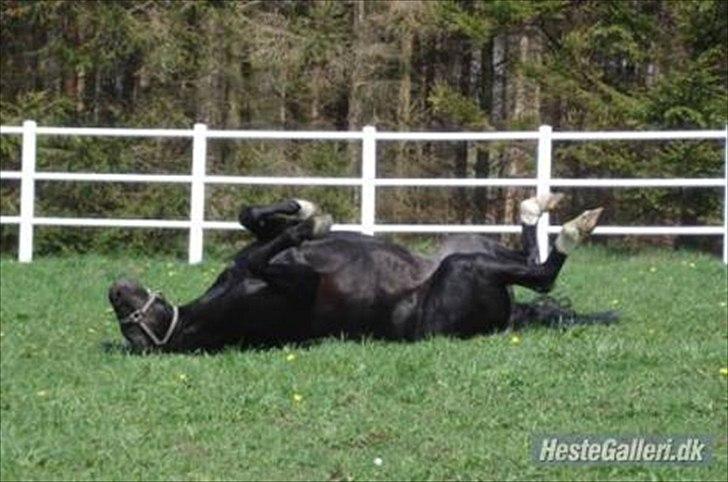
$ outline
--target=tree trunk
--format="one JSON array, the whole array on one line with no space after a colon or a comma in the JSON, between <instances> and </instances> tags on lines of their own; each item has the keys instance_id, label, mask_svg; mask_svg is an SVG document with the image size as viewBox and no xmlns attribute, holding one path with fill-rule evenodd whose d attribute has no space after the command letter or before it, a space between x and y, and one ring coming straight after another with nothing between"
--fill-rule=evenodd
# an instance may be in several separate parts
<instances>
[{"instance_id":1,"label":"tree trunk","mask_svg":"<svg viewBox=\"0 0 728 482\"><path fill-rule=\"evenodd\" d=\"M414 33L407 25L401 37L400 46L400 63L401 69L398 96L397 115L397 123L400 131L406 131L411 130L411 109L412 73L412 58L414 39ZM393 169L394 176L399 177L403 176L403 167L408 161L408 154L410 151L411 142L401 141L397 143ZM393 214L396 219L399 219L406 203L405 196L401 195L401 191L397 191L397 194L393 200L394 205Z\"/></svg>"},{"instance_id":2,"label":"tree trunk","mask_svg":"<svg viewBox=\"0 0 728 482\"><path fill-rule=\"evenodd\" d=\"M400 57L401 73L399 87L397 117L398 125L400 130L407 130L411 128L411 102L412 80L412 58L414 39L414 32L408 28L403 32L400 44ZM406 154L406 145L403 141L398 144L398 157L397 161L401 162Z\"/></svg>"},{"instance_id":3,"label":"tree trunk","mask_svg":"<svg viewBox=\"0 0 728 482\"><path fill-rule=\"evenodd\" d=\"M532 61L537 61L540 55L540 46L534 33L527 30L508 36L505 57L506 62L505 91L507 96L503 104L504 110L504 128L511 129L515 127L521 128L526 123L535 123L531 128L535 128L538 124L540 98L538 85L532 81L527 81L525 77L515 66L520 63ZM506 149L504 161L506 177L522 177L528 169L529 163L535 163L535 156L530 156L528 152L523 146L515 145ZM505 192L504 207L504 223L516 223L519 203L524 196L524 188L507 188Z\"/></svg>"},{"instance_id":4,"label":"tree trunk","mask_svg":"<svg viewBox=\"0 0 728 482\"><path fill-rule=\"evenodd\" d=\"M362 0L353 2L352 34L353 38L353 63L350 74L348 104L347 121L349 131L361 130L362 126L364 103L366 101L365 92L366 81L364 68L365 56L364 51L367 39L366 28L366 2ZM352 165L361 165L361 145L357 143L348 143L349 157Z\"/></svg>"},{"instance_id":5,"label":"tree trunk","mask_svg":"<svg viewBox=\"0 0 728 482\"><path fill-rule=\"evenodd\" d=\"M459 91L466 97L472 97L474 93L472 86L473 53L469 41L468 45L461 49L464 52L459 56L460 60ZM470 178L472 173L469 164L473 142L465 141L456 144L456 154L455 176L459 178ZM457 219L459 223L466 223L470 216L471 212L469 200L469 192L470 188L464 187L460 187L455 189L455 198L457 209ZM469 126L457 126L461 128L469 129Z\"/></svg>"},{"instance_id":6,"label":"tree trunk","mask_svg":"<svg viewBox=\"0 0 728 482\"><path fill-rule=\"evenodd\" d=\"M485 62L490 60L490 53L486 54L490 45L486 44L485 49L481 43L473 43L472 48L472 53L470 61L470 72L469 91L471 96L482 111L488 112L490 106L485 97L486 87L490 87L488 83L491 75L485 76L483 66L490 64ZM467 176L475 178L488 178L488 150L481 147L478 142L467 142ZM471 193L471 211L469 217L472 222L478 224L484 223L487 210L487 188L472 188Z\"/></svg>"},{"instance_id":7,"label":"tree trunk","mask_svg":"<svg viewBox=\"0 0 728 482\"><path fill-rule=\"evenodd\" d=\"M523 87L524 80L522 74L511 69L507 78L506 91L510 94L505 103L505 119L506 125L512 125L512 121L517 121L522 117L525 103L525 95ZM518 177L523 170L524 165L527 160L524 152L519 147L512 145L506 149L505 158L505 171L506 177ZM504 210L504 223L515 223L522 190L517 187L510 187L505 189ZM508 37L507 56L507 66L524 58L527 45L527 39L524 34L516 34Z\"/></svg>"}]
</instances>

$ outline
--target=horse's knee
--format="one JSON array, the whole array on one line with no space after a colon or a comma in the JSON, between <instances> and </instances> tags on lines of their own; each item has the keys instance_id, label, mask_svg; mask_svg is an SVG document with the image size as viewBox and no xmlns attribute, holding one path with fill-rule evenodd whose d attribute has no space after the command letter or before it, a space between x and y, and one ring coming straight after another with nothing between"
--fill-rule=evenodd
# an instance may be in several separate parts
<instances>
[{"instance_id":1,"label":"horse's knee","mask_svg":"<svg viewBox=\"0 0 728 482\"><path fill-rule=\"evenodd\" d=\"M293 226L286 229L283 234L288 240L291 245L299 245L304 241L324 237L330 230L333 223L332 217L326 213L322 215L314 215L303 221Z\"/></svg>"},{"instance_id":2,"label":"horse's knee","mask_svg":"<svg viewBox=\"0 0 728 482\"><path fill-rule=\"evenodd\" d=\"M252 207L243 207L240 211L238 216L238 220L241 225L246 228L250 230L255 228L257 219L259 216L256 209Z\"/></svg>"}]
</instances>

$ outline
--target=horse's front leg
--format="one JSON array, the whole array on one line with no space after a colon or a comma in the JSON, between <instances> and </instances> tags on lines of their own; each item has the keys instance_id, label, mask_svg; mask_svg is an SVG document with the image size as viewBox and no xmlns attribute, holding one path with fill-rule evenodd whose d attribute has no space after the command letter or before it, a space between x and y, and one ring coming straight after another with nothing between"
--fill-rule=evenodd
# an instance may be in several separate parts
<instances>
[{"instance_id":1,"label":"horse's front leg","mask_svg":"<svg viewBox=\"0 0 728 482\"><path fill-rule=\"evenodd\" d=\"M207 320L207 328L198 331L203 338L208 337L213 341L220 337L227 339L236 338L227 331L242 329L242 325L227 325L223 322L231 317L235 307L249 294L245 285L246 278L257 278L258 282L264 282L279 293L270 296L277 296L292 302L292 306L301 301L312 301L317 284L316 274L306 266L283 264L269 264L270 260L285 249L300 245L303 241L322 237L329 231L332 221L330 215L314 215L303 221L286 229L273 239L265 242L259 240L248 246L237 256L235 264L221 273L211 288L201 297L189 305L180 308L180 313L191 319ZM229 326L218 334L211 326Z\"/></svg>"},{"instance_id":2,"label":"horse's front leg","mask_svg":"<svg viewBox=\"0 0 728 482\"><path fill-rule=\"evenodd\" d=\"M305 241L322 237L329 232L332 222L331 215L314 215L296 225L286 229L273 239L265 243L260 242L247 248L245 255L236 259L236 264L231 273L232 278L230 283L234 285L237 281L246 276L252 276L265 281L268 285L291 301L308 303L312 303L318 286L318 275L308 265L289 260L279 263L269 263L275 256L287 249L298 246Z\"/></svg>"},{"instance_id":3,"label":"horse's front leg","mask_svg":"<svg viewBox=\"0 0 728 482\"><path fill-rule=\"evenodd\" d=\"M320 212L320 208L309 200L291 199L269 205L243 207L239 214L239 220L241 224L254 234L256 239L237 253L233 264L220 273L213 284L206 291L205 295L213 295L223 293L230 285L240 279L241 273L249 267L251 257L260 257L261 249L264 254L266 249L278 250L282 244L272 247L264 248L267 244L290 229Z\"/></svg>"},{"instance_id":4,"label":"horse's front leg","mask_svg":"<svg viewBox=\"0 0 728 482\"><path fill-rule=\"evenodd\" d=\"M248 271L255 275L260 275L263 269L274 256L289 248L300 245L304 241L319 238L328 233L332 224L332 217L327 214L317 214L284 230L270 241L254 243L246 250L245 255L236 257L236 271Z\"/></svg>"},{"instance_id":5,"label":"horse's front leg","mask_svg":"<svg viewBox=\"0 0 728 482\"><path fill-rule=\"evenodd\" d=\"M310 201L293 199L270 205L242 207L238 217L240 224L254 234L258 240L268 241L273 239L287 229L320 212L318 206Z\"/></svg>"}]
</instances>

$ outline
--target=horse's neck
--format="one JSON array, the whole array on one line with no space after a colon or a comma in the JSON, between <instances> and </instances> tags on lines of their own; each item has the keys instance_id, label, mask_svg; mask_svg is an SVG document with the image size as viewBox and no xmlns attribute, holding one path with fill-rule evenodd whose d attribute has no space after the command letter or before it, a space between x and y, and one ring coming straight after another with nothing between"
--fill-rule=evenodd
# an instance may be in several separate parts
<instances>
[{"instance_id":1,"label":"horse's neck","mask_svg":"<svg viewBox=\"0 0 728 482\"><path fill-rule=\"evenodd\" d=\"M199 306L194 302L179 307L179 318L178 327L170 340L169 346L173 350L190 351L192 350L209 348L213 345L211 337L215 335L215 331L210 328L214 324L209 317L199 316Z\"/></svg>"},{"instance_id":2,"label":"horse's neck","mask_svg":"<svg viewBox=\"0 0 728 482\"><path fill-rule=\"evenodd\" d=\"M235 298L235 294L230 290L240 289L241 281L231 277L209 289L205 294L189 303L179 306L179 327L171 341L173 348L185 350L193 350L197 348L215 348L234 341L226 339L231 336L231 321L229 315L229 311L234 309L236 305L231 298ZM253 280L259 283L264 287L263 281ZM252 282L246 279L241 282Z\"/></svg>"}]
</instances>

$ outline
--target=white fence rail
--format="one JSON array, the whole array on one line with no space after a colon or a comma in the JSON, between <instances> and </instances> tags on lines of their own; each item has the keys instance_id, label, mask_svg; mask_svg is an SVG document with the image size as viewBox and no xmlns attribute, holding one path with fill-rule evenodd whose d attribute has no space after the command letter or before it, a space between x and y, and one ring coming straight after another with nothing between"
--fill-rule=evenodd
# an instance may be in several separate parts
<instances>
[{"instance_id":1,"label":"white fence rail","mask_svg":"<svg viewBox=\"0 0 728 482\"><path fill-rule=\"evenodd\" d=\"M538 131L502 132L378 132L373 126L365 126L361 132L210 130L203 124L195 124L193 129L145 129L38 127L34 121L27 120L20 126L0 126L0 135L22 135L21 171L0 171L0 180L20 180L20 216L0 216L0 224L19 224L18 261L31 262L33 253L33 230L36 225L189 229L189 263L201 262L203 255L204 229L239 229L237 222L205 221L205 187L209 184L342 186L352 186L361 188L361 224L335 225L337 230L358 230L369 234L389 232L412 233L498 233L519 232L520 226L510 225L376 224L376 188L386 186L441 186L445 187L518 186L536 187L537 194L547 192L554 187L718 187L724 190L724 222L722 226L600 226L595 229L595 235L723 235L723 261L728 265L728 126L723 130L628 132L553 132L550 126L541 126ZM573 179L552 178L552 142L557 141L655 140L675 140L680 139L715 139L724 142L725 178ZM378 141L492 141L496 140L533 140L538 142L536 178L482 179L424 178L377 178L376 150ZM192 165L190 175L73 173L63 172L37 172L36 167L36 140L38 135L63 136L183 137L192 139ZM348 140L362 142L362 164L360 177L271 177L206 175L206 152L208 139ZM106 182L185 183L190 185L190 220L74 218L38 217L34 215L36 181L85 181ZM548 233L559 232L560 226L550 226L547 215L542 217L538 227L538 237L542 255L547 253Z\"/></svg>"}]
</instances>

